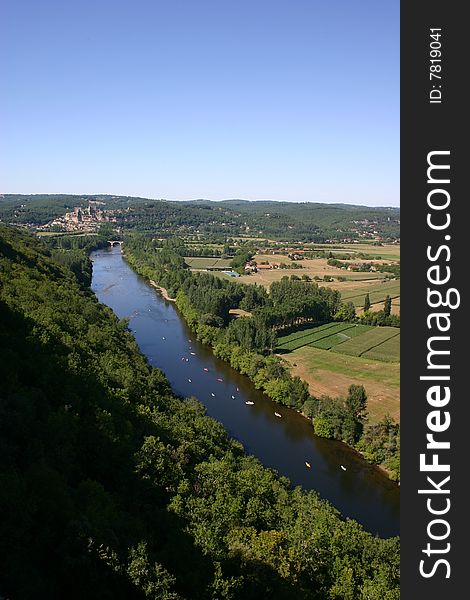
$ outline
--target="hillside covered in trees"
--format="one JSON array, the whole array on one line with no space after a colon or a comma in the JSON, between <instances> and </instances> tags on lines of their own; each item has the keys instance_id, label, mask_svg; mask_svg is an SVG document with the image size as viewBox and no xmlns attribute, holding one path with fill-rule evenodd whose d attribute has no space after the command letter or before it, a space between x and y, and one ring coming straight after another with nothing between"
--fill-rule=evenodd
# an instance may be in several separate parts
<instances>
[{"instance_id":1,"label":"hillside covered in trees","mask_svg":"<svg viewBox=\"0 0 470 600\"><path fill-rule=\"evenodd\" d=\"M204 200L180 202L123 196L91 195L80 196L66 195L35 195L5 194L0 200L0 222L17 224L42 225L72 210L74 206L86 207L90 200L104 203L102 208L115 211L116 225L122 228L159 233L159 235L193 233L228 236L239 235L261 236L280 240L300 242L324 242L328 240L358 239L362 236L374 237L376 233L384 239L393 240L399 238L400 208L356 206L344 204L300 203L287 202L230 200L218 202Z\"/></svg>"},{"instance_id":2,"label":"hillside covered in trees","mask_svg":"<svg viewBox=\"0 0 470 600\"><path fill-rule=\"evenodd\" d=\"M313 493L291 488L290 483L245 454L217 422L204 415L204 408L196 400L176 398L162 373L148 364L125 325L106 307L99 304L81 277L55 259L54 252L29 235L0 225L0 429L0 509L3 516L0 527L0 596L11 598L57 598L250 599L267 598L395 600L399 597L399 540L382 540L365 533L357 522L341 519L336 510Z\"/></svg>"}]
</instances>

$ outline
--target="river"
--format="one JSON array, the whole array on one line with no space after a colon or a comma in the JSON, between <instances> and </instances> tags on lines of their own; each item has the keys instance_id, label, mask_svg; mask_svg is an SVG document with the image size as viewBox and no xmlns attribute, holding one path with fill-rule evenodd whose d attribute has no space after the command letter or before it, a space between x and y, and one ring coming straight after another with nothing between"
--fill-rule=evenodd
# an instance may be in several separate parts
<instances>
[{"instance_id":1,"label":"river","mask_svg":"<svg viewBox=\"0 0 470 600\"><path fill-rule=\"evenodd\" d=\"M311 422L293 410L274 403L252 385L251 381L214 356L210 348L198 343L173 304L163 299L160 294L132 270L123 258L119 247L92 252L93 270L92 289L100 301L110 307L119 318L129 317L129 326L140 348L152 366L160 368L166 375L175 393L183 397L194 396L206 406L208 415L222 422L232 437L240 441L247 452L289 478L293 484L315 490L345 515L359 521L367 531L385 538L399 534L399 487L344 444L314 436ZM246 401L255 403L247 406Z\"/></svg>"}]
</instances>

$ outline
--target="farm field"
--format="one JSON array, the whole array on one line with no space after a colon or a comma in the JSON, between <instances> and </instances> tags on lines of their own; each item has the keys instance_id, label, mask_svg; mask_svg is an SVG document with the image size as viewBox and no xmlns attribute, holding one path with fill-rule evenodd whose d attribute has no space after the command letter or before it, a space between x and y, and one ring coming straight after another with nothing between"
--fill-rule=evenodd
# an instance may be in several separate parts
<instances>
[{"instance_id":1,"label":"farm field","mask_svg":"<svg viewBox=\"0 0 470 600\"><path fill-rule=\"evenodd\" d=\"M185 257L185 261L191 269L201 270L213 267L224 268L230 269L231 259L227 259L204 257Z\"/></svg>"},{"instance_id":2,"label":"farm field","mask_svg":"<svg viewBox=\"0 0 470 600\"><path fill-rule=\"evenodd\" d=\"M369 255L379 257L386 260L393 260L400 261L400 245L393 245L375 246L368 244L346 244L345 249L350 252L355 251L358 253L366 253Z\"/></svg>"},{"instance_id":3,"label":"farm field","mask_svg":"<svg viewBox=\"0 0 470 600\"><path fill-rule=\"evenodd\" d=\"M400 261L400 245L391 244L380 246L376 246L372 244L347 244L327 245L329 244L315 244L314 247L316 248L333 252L340 252L363 253L371 256L380 257L386 260L393 260Z\"/></svg>"},{"instance_id":4,"label":"farm field","mask_svg":"<svg viewBox=\"0 0 470 600\"><path fill-rule=\"evenodd\" d=\"M291 351L306 345L325 349L329 349L336 345L344 342L368 331L374 327L350 323L329 323L319 326L314 326L307 329L301 330L279 338L277 349L282 352Z\"/></svg>"},{"instance_id":5,"label":"farm field","mask_svg":"<svg viewBox=\"0 0 470 600\"><path fill-rule=\"evenodd\" d=\"M347 354L358 357L367 355L371 357L370 353L376 357L382 356L381 360L385 360L388 362L399 362L399 353L400 333L399 329L391 327L375 327L359 336L348 340L334 347L333 351L343 354ZM386 341L397 338L395 342L388 344L384 351L383 346ZM386 354L387 348L391 354Z\"/></svg>"},{"instance_id":6,"label":"farm field","mask_svg":"<svg viewBox=\"0 0 470 600\"><path fill-rule=\"evenodd\" d=\"M357 275L361 276L356 279L351 279L344 281L339 281L327 282L319 281L317 282L320 287L328 287L332 289L340 291L342 294L353 295L352 291L358 294L365 293L370 290L371 286L378 287L386 284L387 282L377 278L377 277L371 279L369 273L351 273L351 278ZM360 277L368 274L369 277Z\"/></svg>"},{"instance_id":7,"label":"farm field","mask_svg":"<svg viewBox=\"0 0 470 600\"><path fill-rule=\"evenodd\" d=\"M340 322L342 323L329 323L318 326L308 327L278 338L277 351L282 354L292 352L300 348L308 346L358 357L362 356L385 362L398 362L400 354L400 330L393 327L378 327L359 324Z\"/></svg>"},{"instance_id":8,"label":"farm field","mask_svg":"<svg viewBox=\"0 0 470 600\"><path fill-rule=\"evenodd\" d=\"M96 236L99 234L95 231L85 232L71 232L69 231L65 232L43 231L39 231L35 233L39 238L44 237L61 237L65 236L70 237L81 237Z\"/></svg>"},{"instance_id":9,"label":"farm field","mask_svg":"<svg viewBox=\"0 0 470 600\"><path fill-rule=\"evenodd\" d=\"M337 289L341 292L342 300L346 302L350 301L357 307L362 307L364 303L365 295L369 293L371 304L382 303L388 294L392 299L400 297L400 281L398 280L377 284L369 284L343 290L337 286L333 289Z\"/></svg>"},{"instance_id":10,"label":"farm field","mask_svg":"<svg viewBox=\"0 0 470 600\"><path fill-rule=\"evenodd\" d=\"M396 422L400 422L400 332L397 328L377 327L348 323L329 323L310 327L279 337L277 351L290 368L292 375L297 375L307 382L313 396L345 397L350 384L364 385L368 396L368 423L375 424L388 413ZM307 275L312 278L328 275L333 278L332 282L317 281L318 285L340 291L343 301L353 301L359 315L362 311L365 295L369 293L372 311L382 310L385 298L388 294L392 299L392 314L400 314L400 280L383 281L384 273L353 272L330 266L325 259L305 259L298 262L304 268L298 269L273 269L239 277L236 282L263 285L268 289L273 281L278 281L283 277ZM381 262L400 260L400 246L379 247L365 244L338 244L336 248L327 244L323 249L339 252L365 253L371 256L383 258ZM255 255L255 261L261 262L294 264L286 255L267 253ZM214 267L214 262L202 266L199 258L197 268ZM216 276L226 279L231 279L219 271ZM345 281L338 281L337 277L344 277ZM359 258L353 262L362 262Z\"/></svg>"},{"instance_id":11,"label":"farm field","mask_svg":"<svg viewBox=\"0 0 470 600\"><path fill-rule=\"evenodd\" d=\"M324 395L335 397L345 397L350 384L364 385L368 396L369 424L375 424L387 414L391 415L395 421L400 422L400 388L399 379L400 367L399 363L390 363L385 366L383 362L369 358L349 356L332 351L324 350L307 345L281 356L291 366L291 373L300 377L309 384L310 393L317 397Z\"/></svg>"},{"instance_id":12,"label":"farm field","mask_svg":"<svg viewBox=\"0 0 470 600\"><path fill-rule=\"evenodd\" d=\"M400 315L400 296L396 297L397 298L392 298L392 302L391 313L393 315ZM377 312L378 311L383 310L384 306L384 301L372 304L371 305L369 310L373 312ZM356 314L359 315L363 314L363 306L356 306Z\"/></svg>"},{"instance_id":13,"label":"farm field","mask_svg":"<svg viewBox=\"0 0 470 600\"><path fill-rule=\"evenodd\" d=\"M329 276L336 280L339 277L344 277L346 281L337 283L339 284L354 281L370 280L376 282L384 277L383 273L375 272L356 272L344 270L327 264L327 260L322 258L314 259L306 259L299 261L291 261L287 256L279 254L259 254L254 256L254 260L259 264L263 262L268 262L271 264L294 264L301 265L302 268L291 269L275 268L268 270L261 270L256 273L241 276L238 281L242 283L256 283L264 286L268 288L274 281L279 281L283 277L289 277L294 274L300 277L307 275L311 278ZM329 286L330 282L317 282L321 285Z\"/></svg>"},{"instance_id":14,"label":"farm field","mask_svg":"<svg viewBox=\"0 0 470 600\"><path fill-rule=\"evenodd\" d=\"M309 344L310 346L322 349L328 350L350 339L352 339L363 334L374 327L357 324L352 327L346 328L339 331L317 341L315 341Z\"/></svg>"},{"instance_id":15,"label":"farm field","mask_svg":"<svg viewBox=\"0 0 470 600\"><path fill-rule=\"evenodd\" d=\"M287 335L279 338L277 349L283 351L290 351L308 344L314 343L326 338L331 337L332 334L336 334L342 331L350 329L354 327L354 324L348 323L328 323L320 326L316 326Z\"/></svg>"},{"instance_id":16,"label":"farm field","mask_svg":"<svg viewBox=\"0 0 470 600\"><path fill-rule=\"evenodd\" d=\"M377 346L366 352L362 356L363 358L376 360L387 361L387 362L391 360L394 362L399 359L400 353L400 334L389 339Z\"/></svg>"},{"instance_id":17,"label":"farm field","mask_svg":"<svg viewBox=\"0 0 470 600\"><path fill-rule=\"evenodd\" d=\"M386 244L379 246L369 243L338 243L300 243L292 245L292 249L299 248L306 250L321 250L334 253L343 253L347 252L353 254L358 254L362 253L367 255L386 260L400 260L400 244ZM239 237L234 236L233 239L246 240L248 239L254 242L264 241L264 238L254 237L249 236ZM285 242L284 246L290 245Z\"/></svg>"}]
</instances>

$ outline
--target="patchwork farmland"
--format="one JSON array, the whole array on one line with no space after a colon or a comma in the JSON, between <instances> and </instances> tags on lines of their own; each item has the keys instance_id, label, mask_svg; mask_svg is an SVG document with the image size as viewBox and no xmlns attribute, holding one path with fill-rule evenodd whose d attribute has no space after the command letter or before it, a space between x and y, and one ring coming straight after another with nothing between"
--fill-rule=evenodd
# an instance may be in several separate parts
<instances>
[{"instance_id":1,"label":"patchwork farmland","mask_svg":"<svg viewBox=\"0 0 470 600\"><path fill-rule=\"evenodd\" d=\"M311 327L291 333L278 339L277 351L290 367L292 375L297 375L307 381L311 394L317 397L324 395L332 397L345 397L350 384L365 385L368 397L369 424L377 423L387 414L391 415L398 423L400 419L399 403L400 339L400 329L391 327L376 327L351 323L328 323L315 327Z\"/></svg>"},{"instance_id":2,"label":"patchwork farmland","mask_svg":"<svg viewBox=\"0 0 470 600\"><path fill-rule=\"evenodd\" d=\"M365 357L372 353L385 358L378 358L378 360L385 360L388 362L397 362L399 359L399 345L400 333L397 328L387 327L374 327L359 337L345 341L344 343L334 348L334 351L344 354L348 354L352 356ZM385 350L381 349L385 343L397 338L395 343L389 343ZM385 354L388 348L390 354Z\"/></svg>"},{"instance_id":3,"label":"patchwork farmland","mask_svg":"<svg viewBox=\"0 0 470 600\"><path fill-rule=\"evenodd\" d=\"M351 323L328 323L322 325L298 331L279 338L277 348L278 353L291 352L305 346L361 357L388 362L399 362L400 329L390 327L376 327Z\"/></svg>"},{"instance_id":4,"label":"patchwork farmland","mask_svg":"<svg viewBox=\"0 0 470 600\"><path fill-rule=\"evenodd\" d=\"M397 362L385 364L381 361L363 357L356 357L336 352L322 350L307 345L282 356L290 368L291 374L307 381L311 395L318 398L324 395L332 397L346 397L348 389L351 384L364 385L367 393L368 424L375 424L388 414L396 421L400 422L400 364Z\"/></svg>"},{"instance_id":5,"label":"patchwork farmland","mask_svg":"<svg viewBox=\"0 0 470 600\"><path fill-rule=\"evenodd\" d=\"M193 270L206 270L212 268L221 268L230 269L231 259L226 259L210 257L185 257L185 261L188 266Z\"/></svg>"},{"instance_id":6,"label":"patchwork farmland","mask_svg":"<svg viewBox=\"0 0 470 600\"><path fill-rule=\"evenodd\" d=\"M389 362L394 362L399 360L400 352L400 334L398 334L385 341L377 346L374 347L361 355L364 358Z\"/></svg>"},{"instance_id":7,"label":"patchwork farmland","mask_svg":"<svg viewBox=\"0 0 470 600\"><path fill-rule=\"evenodd\" d=\"M341 332L342 331L355 327L355 325L350 323L329 323L315 327L311 327L305 330L298 331L286 336L279 337L278 350L285 351L291 351L306 345L312 345Z\"/></svg>"},{"instance_id":8,"label":"patchwork farmland","mask_svg":"<svg viewBox=\"0 0 470 600\"><path fill-rule=\"evenodd\" d=\"M364 304L365 296L368 292L371 304L382 302L384 301L386 296L389 295L392 299L400 297L400 281L390 281L390 282L359 287L354 289L341 291L341 297L344 302L352 302L357 307L362 307Z\"/></svg>"}]
</instances>

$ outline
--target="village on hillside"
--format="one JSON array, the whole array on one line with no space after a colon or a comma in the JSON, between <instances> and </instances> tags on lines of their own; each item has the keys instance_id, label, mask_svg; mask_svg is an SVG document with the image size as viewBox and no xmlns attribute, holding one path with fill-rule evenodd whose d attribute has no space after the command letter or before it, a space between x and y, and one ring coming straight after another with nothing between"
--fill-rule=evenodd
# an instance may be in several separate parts
<instances>
[{"instance_id":1,"label":"village on hillside","mask_svg":"<svg viewBox=\"0 0 470 600\"><path fill-rule=\"evenodd\" d=\"M106 204L103 202L90 200L87 207L81 207L77 206L73 208L73 211L65 213L65 215L58 217L46 224L38 227L37 229L45 231L49 230L54 231L61 230L59 231L75 232L79 231L85 233L96 232L99 228L100 224L106 222L116 222L116 218L113 214L118 211L105 210L99 207Z\"/></svg>"}]
</instances>

